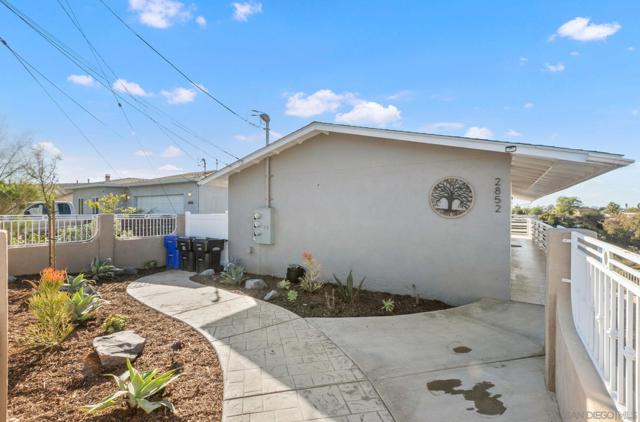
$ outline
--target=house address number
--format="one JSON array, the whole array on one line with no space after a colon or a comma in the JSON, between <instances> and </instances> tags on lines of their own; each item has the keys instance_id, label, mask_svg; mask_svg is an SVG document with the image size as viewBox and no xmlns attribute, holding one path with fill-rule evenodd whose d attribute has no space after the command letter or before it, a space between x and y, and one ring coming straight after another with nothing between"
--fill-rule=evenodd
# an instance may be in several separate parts
<instances>
[{"instance_id":1,"label":"house address number","mask_svg":"<svg viewBox=\"0 0 640 422\"><path fill-rule=\"evenodd\" d=\"M495 213L501 213L502 211L502 181L500 177L495 177L494 182L494 199Z\"/></svg>"}]
</instances>

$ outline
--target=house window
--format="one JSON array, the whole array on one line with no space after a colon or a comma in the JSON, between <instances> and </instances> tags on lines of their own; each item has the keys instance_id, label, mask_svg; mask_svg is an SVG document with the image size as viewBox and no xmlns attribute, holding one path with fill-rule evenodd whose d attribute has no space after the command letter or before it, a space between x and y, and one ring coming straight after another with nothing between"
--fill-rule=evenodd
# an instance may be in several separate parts
<instances>
[{"instance_id":1,"label":"house window","mask_svg":"<svg viewBox=\"0 0 640 422\"><path fill-rule=\"evenodd\" d=\"M93 206L92 209L92 214L98 214L99 212L99 210L97 206ZM93 202L97 204L99 199L99 198L95 197L97 198L93 198Z\"/></svg>"},{"instance_id":2,"label":"house window","mask_svg":"<svg viewBox=\"0 0 640 422\"><path fill-rule=\"evenodd\" d=\"M84 198L79 198L78 201L78 214L84 214Z\"/></svg>"}]
</instances>

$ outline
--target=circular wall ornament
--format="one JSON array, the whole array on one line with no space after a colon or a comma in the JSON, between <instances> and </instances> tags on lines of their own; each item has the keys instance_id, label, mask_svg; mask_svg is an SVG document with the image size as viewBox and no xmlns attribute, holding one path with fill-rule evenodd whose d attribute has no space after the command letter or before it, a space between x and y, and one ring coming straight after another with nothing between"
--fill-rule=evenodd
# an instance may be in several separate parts
<instances>
[{"instance_id":1,"label":"circular wall ornament","mask_svg":"<svg viewBox=\"0 0 640 422\"><path fill-rule=\"evenodd\" d=\"M447 218L455 218L463 216L470 210L474 203L474 191L470 184L464 179L457 177L445 177L436 182L432 188L429 197L429 201L432 208L438 215Z\"/></svg>"}]
</instances>

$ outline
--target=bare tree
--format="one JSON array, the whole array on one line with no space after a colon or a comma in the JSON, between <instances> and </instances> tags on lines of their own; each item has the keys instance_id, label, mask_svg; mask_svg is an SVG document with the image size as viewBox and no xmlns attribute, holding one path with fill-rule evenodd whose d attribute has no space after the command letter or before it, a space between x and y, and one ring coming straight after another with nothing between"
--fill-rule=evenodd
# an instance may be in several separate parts
<instances>
[{"instance_id":1,"label":"bare tree","mask_svg":"<svg viewBox=\"0 0 640 422\"><path fill-rule=\"evenodd\" d=\"M6 127L0 121L0 214L13 214L18 212L30 202L37 198L37 191L34 185L29 182L23 170L25 159L25 151L26 147L29 143L26 135L16 139L10 139Z\"/></svg>"},{"instance_id":2,"label":"bare tree","mask_svg":"<svg viewBox=\"0 0 640 422\"><path fill-rule=\"evenodd\" d=\"M47 153L42 147L34 146L31 151L31 155L29 159L25 164L24 171L37 187L47 210L48 222L49 266L55 268L56 262L56 223L55 219L56 215L57 164L60 159L58 155L52 156Z\"/></svg>"},{"instance_id":3,"label":"bare tree","mask_svg":"<svg viewBox=\"0 0 640 422\"><path fill-rule=\"evenodd\" d=\"M444 179L435 185L431 193L431 202L433 207L443 211L444 215L458 215L465 211L471 206L473 199L473 193L470 187L464 180L452 177ZM443 199L446 203L446 209L439 206ZM454 207L456 201L458 202L456 207Z\"/></svg>"}]
</instances>

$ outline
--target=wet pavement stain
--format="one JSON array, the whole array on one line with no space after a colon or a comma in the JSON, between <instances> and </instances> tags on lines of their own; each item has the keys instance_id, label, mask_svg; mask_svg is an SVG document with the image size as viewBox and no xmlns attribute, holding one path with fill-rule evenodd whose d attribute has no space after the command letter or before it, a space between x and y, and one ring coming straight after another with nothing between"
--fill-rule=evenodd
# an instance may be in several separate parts
<instances>
[{"instance_id":1,"label":"wet pavement stain","mask_svg":"<svg viewBox=\"0 0 640 422\"><path fill-rule=\"evenodd\" d=\"M466 346L462 345L460 346L454 347L453 350L455 353L462 354L468 353L472 351L472 349Z\"/></svg>"},{"instance_id":2,"label":"wet pavement stain","mask_svg":"<svg viewBox=\"0 0 640 422\"><path fill-rule=\"evenodd\" d=\"M464 399L470 401L474 402L476 412L480 414L493 416L502 414L507 410L503 402L499 400L501 394L492 394L487 391L496 385L487 381L477 383L469 390L461 389L457 388L462 385L462 381L458 379L447 379L445 380L435 380L427 383L427 387L430 392L442 392L453 395L463 395Z\"/></svg>"}]
</instances>

